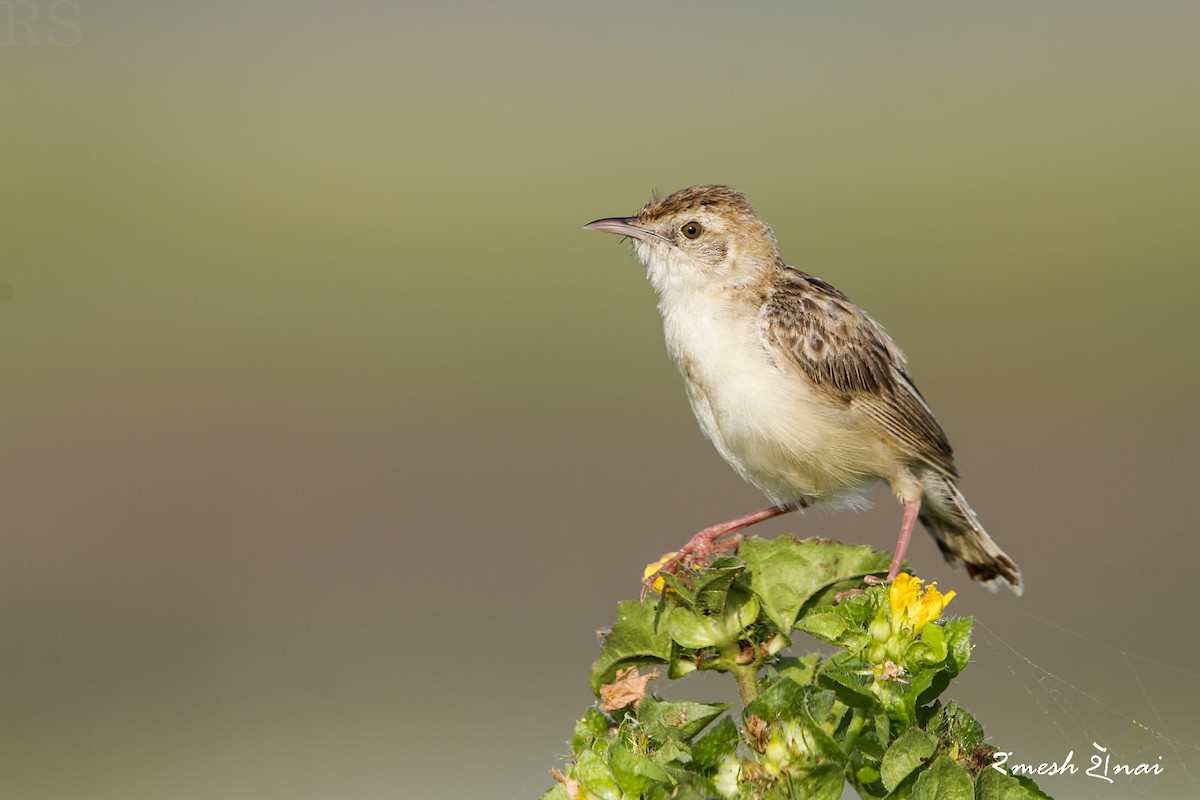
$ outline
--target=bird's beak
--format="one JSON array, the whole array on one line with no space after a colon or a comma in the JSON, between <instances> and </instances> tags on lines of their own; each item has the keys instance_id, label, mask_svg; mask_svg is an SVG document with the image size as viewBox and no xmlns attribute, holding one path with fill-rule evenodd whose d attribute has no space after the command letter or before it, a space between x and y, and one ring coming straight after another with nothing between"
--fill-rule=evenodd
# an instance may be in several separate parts
<instances>
[{"instance_id":1,"label":"bird's beak","mask_svg":"<svg viewBox=\"0 0 1200 800\"><path fill-rule=\"evenodd\" d=\"M586 230L604 232L630 237L641 240L659 238L657 234L638 225L636 217L596 219L582 227Z\"/></svg>"}]
</instances>

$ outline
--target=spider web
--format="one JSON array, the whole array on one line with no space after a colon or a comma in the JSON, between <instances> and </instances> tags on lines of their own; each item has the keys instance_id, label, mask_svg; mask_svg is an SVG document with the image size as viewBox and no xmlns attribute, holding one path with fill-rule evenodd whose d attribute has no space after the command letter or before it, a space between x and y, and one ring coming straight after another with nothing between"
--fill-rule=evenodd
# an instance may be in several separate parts
<instances>
[{"instance_id":1,"label":"spider web","mask_svg":"<svg viewBox=\"0 0 1200 800\"><path fill-rule=\"evenodd\" d=\"M1007 766L1061 763L1071 751L1075 774L1031 776L1045 792L1060 800L1075 798L1200 798L1200 672L1142 656L1019 610L1021 615L1056 632L1056 649L1070 648L1070 662L1077 665L1082 657L1097 668L1088 670L1092 678L1103 672L1104 687L1096 689L1065 679L1061 668L1053 671L1029 658L976 618L976 641L981 663L990 662L1000 679L988 687L989 699L1003 698L1010 712L1021 717L1029 733L1023 741L1011 741L1011 732L995 738L1000 749L1012 752ZM1116 764L1157 766L1162 772L1137 775L1115 773ZM1108 759L1108 769L1093 765L1093 758ZM1112 783L1086 774L1089 769L1112 779Z\"/></svg>"}]
</instances>

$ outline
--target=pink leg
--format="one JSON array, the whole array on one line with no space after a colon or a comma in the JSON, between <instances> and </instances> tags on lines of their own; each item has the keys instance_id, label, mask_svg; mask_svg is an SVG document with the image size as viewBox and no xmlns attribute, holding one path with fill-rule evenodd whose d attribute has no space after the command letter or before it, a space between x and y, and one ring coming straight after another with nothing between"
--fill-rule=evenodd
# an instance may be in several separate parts
<instances>
[{"instance_id":1,"label":"pink leg","mask_svg":"<svg viewBox=\"0 0 1200 800\"><path fill-rule=\"evenodd\" d=\"M904 515L900 535L886 581L891 582L899 573L921 506L921 499L919 495L915 500L904 501Z\"/></svg>"},{"instance_id":2,"label":"pink leg","mask_svg":"<svg viewBox=\"0 0 1200 800\"><path fill-rule=\"evenodd\" d=\"M718 541L751 525L808 506L805 501L777 504L756 512L706 528L698 533L682 548L678 551L677 555L663 566L661 572L672 572L685 562L702 562L714 553L736 548L742 540L742 536L731 536L723 541Z\"/></svg>"}]
</instances>

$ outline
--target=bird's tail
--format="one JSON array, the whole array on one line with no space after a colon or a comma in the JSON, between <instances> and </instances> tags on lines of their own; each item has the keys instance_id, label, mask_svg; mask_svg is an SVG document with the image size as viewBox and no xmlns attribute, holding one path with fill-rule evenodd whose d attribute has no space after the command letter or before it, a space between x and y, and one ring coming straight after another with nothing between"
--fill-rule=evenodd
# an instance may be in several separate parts
<instances>
[{"instance_id":1,"label":"bird's tail","mask_svg":"<svg viewBox=\"0 0 1200 800\"><path fill-rule=\"evenodd\" d=\"M1000 580L1004 581L1015 594L1020 595L1024 589L1021 574L1017 565L993 541L979 522L960 490L951 478L936 474L927 474L921 477L924 491L919 519L934 538L945 559L954 566L963 565L968 575L994 591Z\"/></svg>"}]
</instances>

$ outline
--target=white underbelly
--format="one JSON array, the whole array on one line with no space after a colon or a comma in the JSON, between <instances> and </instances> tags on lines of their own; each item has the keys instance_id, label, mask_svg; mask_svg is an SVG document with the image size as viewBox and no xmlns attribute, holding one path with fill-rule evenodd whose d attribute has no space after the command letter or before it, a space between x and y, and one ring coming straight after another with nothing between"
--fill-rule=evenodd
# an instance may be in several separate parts
<instances>
[{"instance_id":1,"label":"white underbelly","mask_svg":"<svg viewBox=\"0 0 1200 800\"><path fill-rule=\"evenodd\" d=\"M691 405L702 430L733 468L777 503L799 500L853 504L873 482L893 476L898 466L893 452L862 416L821 395L799 369L779 365L760 343L753 322L709 317L693 318L685 329L667 324L668 348L684 376Z\"/></svg>"}]
</instances>

